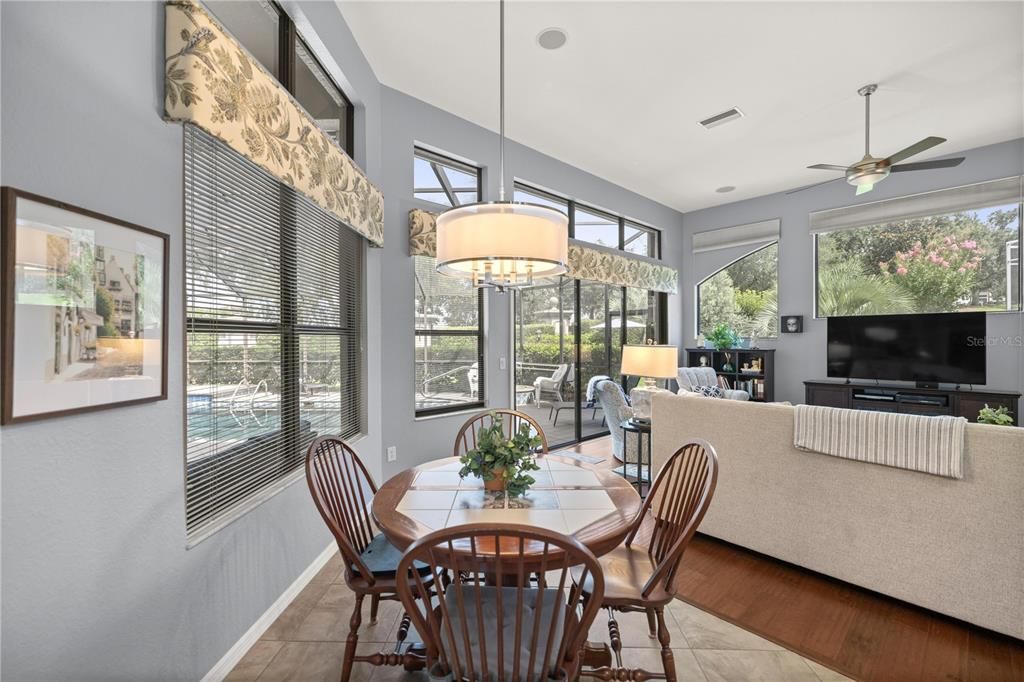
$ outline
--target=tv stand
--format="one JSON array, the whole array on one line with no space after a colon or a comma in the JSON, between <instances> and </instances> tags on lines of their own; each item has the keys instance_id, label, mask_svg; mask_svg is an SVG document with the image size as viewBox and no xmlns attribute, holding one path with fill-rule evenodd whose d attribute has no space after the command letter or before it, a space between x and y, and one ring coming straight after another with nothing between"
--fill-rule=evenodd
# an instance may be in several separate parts
<instances>
[{"instance_id":1,"label":"tv stand","mask_svg":"<svg viewBox=\"0 0 1024 682\"><path fill-rule=\"evenodd\" d=\"M910 385L853 383L848 380L824 380L805 381L805 402L810 405L925 415L948 415L965 417L972 422L976 422L978 413L986 404L994 409L1005 405L1014 420L1014 425L1019 425L1018 403L1021 396L1020 392L946 389Z\"/></svg>"}]
</instances>

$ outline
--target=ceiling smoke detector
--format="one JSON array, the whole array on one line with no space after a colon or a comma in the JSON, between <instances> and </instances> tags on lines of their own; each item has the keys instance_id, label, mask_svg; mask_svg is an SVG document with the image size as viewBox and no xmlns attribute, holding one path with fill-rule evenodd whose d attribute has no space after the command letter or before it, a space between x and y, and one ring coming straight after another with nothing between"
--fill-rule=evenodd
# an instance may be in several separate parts
<instances>
[{"instance_id":1,"label":"ceiling smoke detector","mask_svg":"<svg viewBox=\"0 0 1024 682\"><path fill-rule=\"evenodd\" d=\"M568 40L567 33L562 29L553 27L545 29L538 34L537 39L538 44L543 48L547 50L556 50L564 46Z\"/></svg>"},{"instance_id":2,"label":"ceiling smoke detector","mask_svg":"<svg viewBox=\"0 0 1024 682\"><path fill-rule=\"evenodd\" d=\"M733 191L737 188L734 186L727 185L719 187L714 192L721 193L728 193Z\"/></svg>"},{"instance_id":3,"label":"ceiling smoke detector","mask_svg":"<svg viewBox=\"0 0 1024 682\"><path fill-rule=\"evenodd\" d=\"M745 115L738 108L734 107L728 110L699 121L700 125L707 129L710 129L733 121L743 117Z\"/></svg>"}]
</instances>

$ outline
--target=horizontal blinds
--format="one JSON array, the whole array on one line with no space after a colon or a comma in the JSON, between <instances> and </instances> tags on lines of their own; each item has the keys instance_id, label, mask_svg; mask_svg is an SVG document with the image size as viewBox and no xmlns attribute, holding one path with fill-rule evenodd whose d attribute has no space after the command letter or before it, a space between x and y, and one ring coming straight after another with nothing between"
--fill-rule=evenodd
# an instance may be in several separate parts
<instances>
[{"instance_id":1,"label":"horizontal blinds","mask_svg":"<svg viewBox=\"0 0 1024 682\"><path fill-rule=\"evenodd\" d=\"M892 199L810 213L810 230L817 233L849 229L886 222L894 222L930 216L943 215L1022 201L1022 179L1020 175L1006 178L947 189L938 190Z\"/></svg>"},{"instance_id":2,"label":"horizontal blinds","mask_svg":"<svg viewBox=\"0 0 1024 682\"><path fill-rule=\"evenodd\" d=\"M361 353L363 243L359 235L343 226L338 220L198 128L185 125L185 228L187 371L186 524L190 536L209 527L302 466L306 446L318 435L352 436L360 431L362 410Z\"/></svg>"},{"instance_id":3,"label":"horizontal blinds","mask_svg":"<svg viewBox=\"0 0 1024 682\"><path fill-rule=\"evenodd\" d=\"M746 245L752 245L779 240L780 233L780 219L773 219L758 222L699 232L693 235L693 252L698 253Z\"/></svg>"}]
</instances>

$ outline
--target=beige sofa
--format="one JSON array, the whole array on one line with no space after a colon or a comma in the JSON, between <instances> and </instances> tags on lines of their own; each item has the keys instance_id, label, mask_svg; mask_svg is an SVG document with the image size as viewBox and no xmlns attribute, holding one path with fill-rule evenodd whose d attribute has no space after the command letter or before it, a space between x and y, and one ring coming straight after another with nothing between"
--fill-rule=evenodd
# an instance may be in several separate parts
<instances>
[{"instance_id":1,"label":"beige sofa","mask_svg":"<svg viewBox=\"0 0 1024 682\"><path fill-rule=\"evenodd\" d=\"M966 430L965 479L957 480L796 450L793 445L793 408L788 405L755 403L658 393L653 400L653 459L655 468L690 438L704 438L717 449L720 467L717 491L699 531L812 570L1024 640L1024 429L970 424Z\"/></svg>"}]
</instances>

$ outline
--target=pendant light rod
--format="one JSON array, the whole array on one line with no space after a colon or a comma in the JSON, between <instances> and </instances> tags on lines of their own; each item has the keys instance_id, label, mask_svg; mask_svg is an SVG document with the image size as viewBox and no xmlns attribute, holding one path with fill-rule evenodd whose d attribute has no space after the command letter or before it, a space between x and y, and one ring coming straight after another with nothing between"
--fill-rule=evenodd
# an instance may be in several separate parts
<instances>
[{"instance_id":1,"label":"pendant light rod","mask_svg":"<svg viewBox=\"0 0 1024 682\"><path fill-rule=\"evenodd\" d=\"M500 90L499 99L499 201L505 201L504 155L505 139L505 19L505 0L499 0L499 86Z\"/></svg>"}]
</instances>

